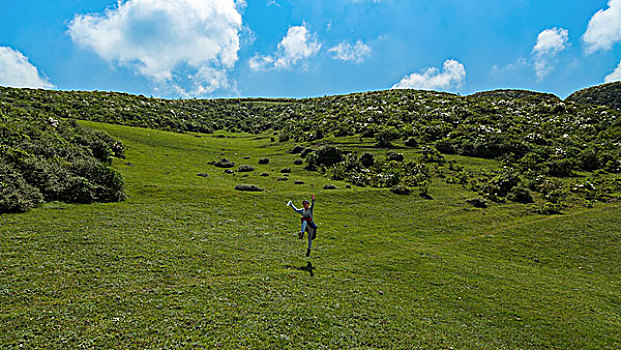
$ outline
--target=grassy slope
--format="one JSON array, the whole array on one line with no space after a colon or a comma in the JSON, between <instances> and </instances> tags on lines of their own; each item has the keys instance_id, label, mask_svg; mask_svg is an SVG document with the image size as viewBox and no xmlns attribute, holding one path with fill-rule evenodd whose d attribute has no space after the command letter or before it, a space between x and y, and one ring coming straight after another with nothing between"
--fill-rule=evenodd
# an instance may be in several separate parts
<instances>
[{"instance_id":1,"label":"grassy slope","mask_svg":"<svg viewBox=\"0 0 621 350\"><path fill-rule=\"evenodd\" d=\"M386 190L365 188L322 190L328 180L292 164L296 156L286 152L290 145L278 146L257 135L238 135L234 138L199 137L151 130L83 122L118 137L128 146L127 159L113 164L126 177L129 200L122 203L83 205L49 204L25 214L0 216L0 348L57 348L245 348L343 348L508 349L618 349L621 320L621 256L621 206L598 204L594 209L569 212L563 216L540 216L529 213L520 205L493 206L484 210L466 208L462 202L473 194L458 186L435 182L430 189L433 200L394 195ZM313 192L317 195L316 217L321 230L311 259L303 258L306 243L293 237L300 221L285 205L288 198L298 202ZM238 164L251 164L258 170L245 177L228 175L206 163L223 154ZM240 182L257 184L268 191L261 193L243 193L232 190ZM282 167L292 167L291 181L275 182ZM258 157L269 156L270 165L257 165ZM293 185L294 178L306 181L305 185ZM258 177L264 170L273 174L267 178ZM208 179L194 175L206 170ZM458 157L461 166L470 159Z\"/></svg>"}]
</instances>

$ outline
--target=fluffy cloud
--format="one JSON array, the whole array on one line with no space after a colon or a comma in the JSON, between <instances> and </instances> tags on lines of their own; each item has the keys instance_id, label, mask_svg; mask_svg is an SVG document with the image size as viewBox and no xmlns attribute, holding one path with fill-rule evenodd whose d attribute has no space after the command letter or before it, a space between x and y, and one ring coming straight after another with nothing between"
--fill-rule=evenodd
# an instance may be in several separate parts
<instances>
[{"instance_id":1,"label":"fluffy cloud","mask_svg":"<svg viewBox=\"0 0 621 350\"><path fill-rule=\"evenodd\" d=\"M335 46L329 49L328 51L333 54L333 58L337 60L348 61L359 63L363 62L364 58L371 53L371 48L360 40L359 40L354 44L347 42L342 42Z\"/></svg>"},{"instance_id":2,"label":"fluffy cloud","mask_svg":"<svg viewBox=\"0 0 621 350\"><path fill-rule=\"evenodd\" d=\"M429 90L438 89L447 90L453 88L458 88L462 86L466 77L466 71L464 65L457 61L452 59L444 61L443 70L441 73L437 68L428 68L422 73L414 73L401 79L401 81L393 86L392 89L422 89Z\"/></svg>"},{"instance_id":3,"label":"fluffy cloud","mask_svg":"<svg viewBox=\"0 0 621 350\"><path fill-rule=\"evenodd\" d=\"M277 52L270 56L256 55L248 61L251 69L256 70L265 70L270 68L283 69L290 68L318 53L321 48L321 44L317 40L308 30L304 25L300 26L294 26L289 28L287 33L278 45Z\"/></svg>"},{"instance_id":4,"label":"fluffy cloud","mask_svg":"<svg viewBox=\"0 0 621 350\"><path fill-rule=\"evenodd\" d=\"M240 13L246 5L245 1L223 0L127 0L118 2L118 6L107 10L102 14L78 15L71 21L68 32L74 42L95 51L104 60L135 69L138 73L160 84L172 85L175 90L185 91L177 84L180 77L193 79L191 83L193 91L185 93L190 95L210 93L218 89L230 87L227 71L233 68L238 59L239 43L239 34L242 27L242 18Z\"/></svg>"},{"instance_id":5,"label":"fluffy cloud","mask_svg":"<svg viewBox=\"0 0 621 350\"><path fill-rule=\"evenodd\" d=\"M619 64L613 72L605 77L605 82L608 83L612 82L621 81L621 62L620 60Z\"/></svg>"},{"instance_id":6,"label":"fluffy cloud","mask_svg":"<svg viewBox=\"0 0 621 350\"><path fill-rule=\"evenodd\" d=\"M535 62L535 71L537 76L540 80L546 77L554 68L553 62L555 57L567 47L569 36L568 30L561 28L553 28L551 29L547 29L539 33L536 44L533 48L532 52Z\"/></svg>"},{"instance_id":7,"label":"fluffy cloud","mask_svg":"<svg viewBox=\"0 0 621 350\"><path fill-rule=\"evenodd\" d=\"M53 85L45 78L41 76L37 68L30 63L27 58L20 52L7 47L0 47L0 86L6 86L22 88L53 88Z\"/></svg>"},{"instance_id":8,"label":"fluffy cloud","mask_svg":"<svg viewBox=\"0 0 621 350\"><path fill-rule=\"evenodd\" d=\"M586 45L586 49L587 53L592 53L601 50L610 50L614 44L621 41L621 0L609 0L607 9L598 11L591 18L586 31L583 36L583 40Z\"/></svg>"}]
</instances>

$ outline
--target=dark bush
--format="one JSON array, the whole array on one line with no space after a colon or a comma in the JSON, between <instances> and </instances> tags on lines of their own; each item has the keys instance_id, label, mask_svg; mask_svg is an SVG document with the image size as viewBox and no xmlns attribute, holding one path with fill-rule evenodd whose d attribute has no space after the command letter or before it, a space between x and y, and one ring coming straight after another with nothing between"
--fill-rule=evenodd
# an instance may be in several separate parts
<instances>
[{"instance_id":1,"label":"dark bush","mask_svg":"<svg viewBox=\"0 0 621 350\"><path fill-rule=\"evenodd\" d=\"M516 186L508 193L507 198L509 200L514 202L526 204L527 203L533 203L533 199L531 194L529 190L526 188L522 186Z\"/></svg>"},{"instance_id":2,"label":"dark bush","mask_svg":"<svg viewBox=\"0 0 621 350\"><path fill-rule=\"evenodd\" d=\"M418 143L416 139L417 138L411 137L406 140L405 141L405 146L412 148L414 148L418 146Z\"/></svg>"},{"instance_id":3,"label":"dark bush","mask_svg":"<svg viewBox=\"0 0 621 350\"><path fill-rule=\"evenodd\" d=\"M260 176L264 177L268 177L269 175L269 173L263 172L265 173L261 173Z\"/></svg>"},{"instance_id":4,"label":"dark bush","mask_svg":"<svg viewBox=\"0 0 621 350\"><path fill-rule=\"evenodd\" d=\"M239 184L235 186L235 190L242 191L254 191L256 192L264 190L255 185L251 184Z\"/></svg>"},{"instance_id":5,"label":"dark bush","mask_svg":"<svg viewBox=\"0 0 621 350\"><path fill-rule=\"evenodd\" d=\"M360 161L362 165L366 167L370 167L374 164L375 160L374 156L370 153L366 152L360 156Z\"/></svg>"},{"instance_id":6,"label":"dark bush","mask_svg":"<svg viewBox=\"0 0 621 350\"><path fill-rule=\"evenodd\" d=\"M391 127L386 127L382 129L382 130L375 134L375 137L378 143L378 147L386 148L387 147L392 147L391 142L400 138L400 134L396 128L389 126Z\"/></svg>"},{"instance_id":7,"label":"dark bush","mask_svg":"<svg viewBox=\"0 0 621 350\"><path fill-rule=\"evenodd\" d=\"M207 177L209 176L208 173L202 172L201 173L197 173L197 176L203 177Z\"/></svg>"},{"instance_id":8,"label":"dark bush","mask_svg":"<svg viewBox=\"0 0 621 350\"><path fill-rule=\"evenodd\" d=\"M216 161L213 165L217 167L224 168L231 168L235 166L235 163L225 158L223 158L218 161Z\"/></svg>"},{"instance_id":9,"label":"dark bush","mask_svg":"<svg viewBox=\"0 0 621 350\"><path fill-rule=\"evenodd\" d=\"M291 173L291 168L284 168L279 171L282 173Z\"/></svg>"},{"instance_id":10,"label":"dark bush","mask_svg":"<svg viewBox=\"0 0 621 350\"><path fill-rule=\"evenodd\" d=\"M280 177L275 180L277 181L286 181L290 180L286 177Z\"/></svg>"},{"instance_id":11,"label":"dark bush","mask_svg":"<svg viewBox=\"0 0 621 350\"><path fill-rule=\"evenodd\" d=\"M330 184L326 185L323 188L326 190L332 190L338 188L334 185Z\"/></svg>"},{"instance_id":12,"label":"dark bush","mask_svg":"<svg viewBox=\"0 0 621 350\"><path fill-rule=\"evenodd\" d=\"M315 151L311 148L305 148L300 154L301 157L304 158L310 153Z\"/></svg>"},{"instance_id":13,"label":"dark bush","mask_svg":"<svg viewBox=\"0 0 621 350\"><path fill-rule=\"evenodd\" d=\"M234 172L234 171L230 169L226 169L225 168L224 173L229 174L233 174Z\"/></svg>"},{"instance_id":14,"label":"dark bush","mask_svg":"<svg viewBox=\"0 0 621 350\"><path fill-rule=\"evenodd\" d=\"M367 128L362 131L361 136L366 138L370 138L375 136L375 130L371 128Z\"/></svg>"},{"instance_id":15,"label":"dark bush","mask_svg":"<svg viewBox=\"0 0 621 350\"><path fill-rule=\"evenodd\" d=\"M343 152L339 148L330 145L326 145L319 148L315 153L317 156L317 160L316 158L317 165L331 166L340 162L343 160Z\"/></svg>"},{"instance_id":16,"label":"dark bush","mask_svg":"<svg viewBox=\"0 0 621 350\"><path fill-rule=\"evenodd\" d=\"M237 172L251 172L255 170L254 167L253 167L249 165L242 165L238 167Z\"/></svg>"},{"instance_id":17,"label":"dark bush","mask_svg":"<svg viewBox=\"0 0 621 350\"><path fill-rule=\"evenodd\" d=\"M261 158L258 160L258 164L263 165L269 164L270 162L269 158Z\"/></svg>"},{"instance_id":18,"label":"dark bush","mask_svg":"<svg viewBox=\"0 0 621 350\"><path fill-rule=\"evenodd\" d=\"M37 188L25 182L23 178L19 172L8 164L5 164L3 159L0 159L0 213L7 212L24 212L39 205L45 199Z\"/></svg>"},{"instance_id":19,"label":"dark bush","mask_svg":"<svg viewBox=\"0 0 621 350\"><path fill-rule=\"evenodd\" d=\"M572 175L575 164L573 160L565 158L563 159L551 160L546 163L547 170L547 174L558 177L567 177Z\"/></svg>"},{"instance_id":20,"label":"dark bush","mask_svg":"<svg viewBox=\"0 0 621 350\"><path fill-rule=\"evenodd\" d=\"M300 145L296 145L290 152L290 153L295 154L300 154L305 148L305 147Z\"/></svg>"},{"instance_id":21,"label":"dark bush","mask_svg":"<svg viewBox=\"0 0 621 350\"><path fill-rule=\"evenodd\" d=\"M303 160L301 159L296 159L294 162L295 165L301 165L303 164Z\"/></svg>"},{"instance_id":22,"label":"dark bush","mask_svg":"<svg viewBox=\"0 0 621 350\"><path fill-rule=\"evenodd\" d=\"M340 137L349 136L354 134L354 132L351 126L347 125L338 125L334 131L334 136L336 137Z\"/></svg>"},{"instance_id":23,"label":"dark bush","mask_svg":"<svg viewBox=\"0 0 621 350\"><path fill-rule=\"evenodd\" d=\"M304 181L298 180L297 179L294 183L294 184L299 185L304 184Z\"/></svg>"},{"instance_id":24,"label":"dark bush","mask_svg":"<svg viewBox=\"0 0 621 350\"><path fill-rule=\"evenodd\" d=\"M403 185L399 184L394 186L390 189L392 193L394 193L398 195L409 195L411 192L409 188Z\"/></svg>"},{"instance_id":25,"label":"dark bush","mask_svg":"<svg viewBox=\"0 0 621 350\"><path fill-rule=\"evenodd\" d=\"M401 162L404 160L404 156L402 153L398 153L393 151L389 151L386 156L389 161L396 161Z\"/></svg>"},{"instance_id":26,"label":"dark bush","mask_svg":"<svg viewBox=\"0 0 621 350\"><path fill-rule=\"evenodd\" d=\"M579 154L578 159L579 165L581 169L588 171L592 171L598 169L602 166L597 151L591 148L589 148L584 150Z\"/></svg>"},{"instance_id":27,"label":"dark bush","mask_svg":"<svg viewBox=\"0 0 621 350\"><path fill-rule=\"evenodd\" d=\"M443 140L439 140L434 143L434 146L439 152L447 154L454 154L455 150L452 141L448 139L441 139Z\"/></svg>"},{"instance_id":28,"label":"dark bush","mask_svg":"<svg viewBox=\"0 0 621 350\"><path fill-rule=\"evenodd\" d=\"M486 208L487 206L487 202L482 198L472 198L474 199L470 199L466 200L467 203L477 208Z\"/></svg>"}]
</instances>

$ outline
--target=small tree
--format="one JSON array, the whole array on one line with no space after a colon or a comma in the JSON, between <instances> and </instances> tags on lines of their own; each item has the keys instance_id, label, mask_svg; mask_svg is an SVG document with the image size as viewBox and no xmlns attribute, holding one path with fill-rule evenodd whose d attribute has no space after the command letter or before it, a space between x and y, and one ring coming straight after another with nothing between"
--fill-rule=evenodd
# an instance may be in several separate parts
<instances>
[{"instance_id":1,"label":"small tree","mask_svg":"<svg viewBox=\"0 0 621 350\"><path fill-rule=\"evenodd\" d=\"M375 135L375 137L378 143L378 147L384 147L382 148L392 147L391 141L399 139L400 135L398 131L395 127L391 126L384 128Z\"/></svg>"}]
</instances>

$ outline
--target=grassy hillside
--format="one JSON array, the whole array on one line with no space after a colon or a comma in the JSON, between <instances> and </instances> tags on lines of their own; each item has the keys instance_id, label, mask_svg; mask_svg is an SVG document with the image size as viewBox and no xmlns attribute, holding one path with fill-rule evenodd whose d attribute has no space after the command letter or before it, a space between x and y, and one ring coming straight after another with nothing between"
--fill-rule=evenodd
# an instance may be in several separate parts
<instances>
[{"instance_id":1,"label":"grassy hillside","mask_svg":"<svg viewBox=\"0 0 621 350\"><path fill-rule=\"evenodd\" d=\"M126 160L114 159L112 166L126 178L128 199L124 202L86 205L50 203L24 214L0 215L0 317L0 348L106 348L127 349L266 348L563 349L618 349L620 342L621 299L619 279L621 262L621 205L594 201L592 209L579 205L568 207L564 216L534 214L528 207L509 202L478 209L466 204L473 194L461 184L433 178L428 187L429 200L417 195L401 196L371 186L346 188L346 184L293 164L299 155L289 153L292 143L270 142L271 133L249 134L218 132L213 135L178 134L116 125L79 122L106 132L126 144ZM303 258L305 243L294 236L300 221L285 204L289 199L299 202L313 193L317 194L316 220L321 229L310 259ZM326 142L338 144L341 149L384 156L385 150L373 149L376 139L329 136ZM446 161L472 171L499 168L500 160L446 155ZM224 157L238 165L253 165L254 172L225 174L222 169L207 163ZM255 193L234 191L235 184L253 183L266 191ZM399 150L408 162L421 156L421 146ZM277 181L283 168L292 168L288 181ZM258 158L269 157L270 164L258 165ZM325 184L335 184L336 190L323 190Z\"/></svg>"},{"instance_id":2,"label":"grassy hillside","mask_svg":"<svg viewBox=\"0 0 621 350\"><path fill-rule=\"evenodd\" d=\"M606 84L600 85L588 88L575 92L565 100L568 101L585 104L607 106L621 111L621 82L613 82Z\"/></svg>"}]
</instances>

